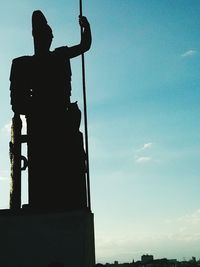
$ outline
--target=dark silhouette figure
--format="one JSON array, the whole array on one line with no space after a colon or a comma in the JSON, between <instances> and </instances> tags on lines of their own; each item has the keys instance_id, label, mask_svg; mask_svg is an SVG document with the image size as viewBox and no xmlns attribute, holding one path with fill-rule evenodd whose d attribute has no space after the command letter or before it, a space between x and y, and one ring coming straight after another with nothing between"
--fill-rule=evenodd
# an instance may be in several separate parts
<instances>
[{"instance_id":1,"label":"dark silhouette figure","mask_svg":"<svg viewBox=\"0 0 200 267\"><path fill-rule=\"evenodd\" d=\"M64 264L59 262L54 262L50 263L47 267L64 267Z\"/></svg>"},{"instance_id":2,"label":"dark silhouette figure","mask_svg":"<svg viewBox=\"0 0 200 267\"><path fill-rule=\"evenodd\" d=\"M70 47L65 46L57 48L53 51L50 51L53 35L52 30L42 12L38 10L33 12L32 17L32 32L34 44L34 56L24 56L14 59L12 64L10 80L11 100L12 109L17 117L21 114L25 115L27 120L28 167L29 191L29 208L53 208L78 209L87 207L87 200L85 174L87 164L86 164L82 133L79 130L81 118L81 113L78 107L77 103L70 103L71 89L71 74L70 59L79 55L90 49L91 43L91 32L89 23L86 17L79 17L79 23L83 29L80 44ZM12 179L16 179L15 174Z\"/></svg>"}]
</instances>

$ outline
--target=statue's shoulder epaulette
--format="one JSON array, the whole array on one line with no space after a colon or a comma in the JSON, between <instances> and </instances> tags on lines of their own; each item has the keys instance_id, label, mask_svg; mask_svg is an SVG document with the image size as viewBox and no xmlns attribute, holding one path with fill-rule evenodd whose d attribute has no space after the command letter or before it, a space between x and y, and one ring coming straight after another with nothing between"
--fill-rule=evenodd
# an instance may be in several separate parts
<instances>
[{"instance_id":1,"label":"statue's shoulder epaulette","mask_svg":"<svg viewBox=\"0 0 200 267\"><path fill-rule=\"evenodd\" d=\"M27 70L28 70L31 63L32 57L33 56L20 56L22 57L14 58L12 61L11 73L10 78L11 79L18 77L20 77L22 75L26 75Z\"/></svg>"},{"instance_id":2,"label":"statue's shoulder epaulette","mask_svg":"<svg viewBox=\"0 0 200 267\"><path fill-rule=\"evenodd\" d=\"M32 57L33 56L23 56L15 58L12 60L13 64L25 64L29 62L30 62L30 61Z\"/></svg>"}]
</instances>

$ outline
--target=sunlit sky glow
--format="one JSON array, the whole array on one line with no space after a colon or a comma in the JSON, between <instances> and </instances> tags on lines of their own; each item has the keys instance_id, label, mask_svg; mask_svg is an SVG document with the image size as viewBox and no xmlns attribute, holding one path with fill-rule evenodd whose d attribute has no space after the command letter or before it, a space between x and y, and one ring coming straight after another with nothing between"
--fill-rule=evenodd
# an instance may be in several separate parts
<instances>
[{"instance_id":1,"label":"sunlit sky glow","mask_svg":"<svg viewBox=\"0 0 200 267\"><path fill-rule=\"evenodd\" d=\"M153 254L157 258L166 258L188 259L193 256L200 257L200 145L200 33L200 1L196 0L91 0L83 0L83 10L91 24L93 35L92 49L86 55L86 71L88 106L89 140L92 208L95 218L95 237L97 262L110 262L116 260L120 262L138 260L143 253ZM79 1L71 0L18 0L1 1L0 16L1 49L0 72L0 153L0 208L7 208L9 200L10 166L8 151L8 145L10 138L10 122L13 114L10 107L9 90L9 77L12 58L33 54L33 48L31 32L31 15L34 9L42 9L54 31L53 49L58 46L78 44L80 37L80 31L78 23ZM79 57L71 61L73 74L72 83L73 87L72 101L77 101L82 110L81 62ZM23 203L27 202L27 173L23 177Z\"/></svg>"}]
</instances>

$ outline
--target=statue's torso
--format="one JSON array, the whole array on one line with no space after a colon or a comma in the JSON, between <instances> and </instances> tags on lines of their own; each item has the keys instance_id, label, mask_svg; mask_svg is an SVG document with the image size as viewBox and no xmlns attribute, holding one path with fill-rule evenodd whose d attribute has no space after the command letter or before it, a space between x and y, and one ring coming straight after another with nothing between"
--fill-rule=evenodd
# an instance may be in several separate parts
<instances>
[{"instance_id":1,"label":"statue's torso","mask_svg":"<svg viewBox=\"0 0 200 267\"><path fill-rule=\"evenodd\" d=\"M13 60L11 75L11 99L12 105L24 106L22 101L29 102L28 108L32 107L33 111L37 106L37 110L41 108L47 109L54 106L54 110L64 107L69 100L71 93L71 71L69 58L67 56L67 47L62 47L64 48L59 48L45 55L41 56L24 56Z\"/></svg>"}]
</instances>

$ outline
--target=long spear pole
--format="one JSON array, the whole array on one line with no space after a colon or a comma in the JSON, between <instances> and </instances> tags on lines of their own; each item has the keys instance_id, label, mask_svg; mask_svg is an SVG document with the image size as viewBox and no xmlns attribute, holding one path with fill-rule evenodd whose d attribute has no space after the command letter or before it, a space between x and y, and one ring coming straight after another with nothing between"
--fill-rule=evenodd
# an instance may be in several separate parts
<instances>
[{"instance_id":1,"label":"long spear pole","mask_svg":"<svg viewBox=\"0 0 200 267\"><path fill-rule=\"evenodd\" d=\"M86 175L87 175L86 179L87 183L87 203L89 210L91 210L91 206L90 189L90 181L89 164L89 157L88 140L88 135L87 118L87 107L86 94L86 90L85 73L85 65L84 52L81 56L82 64L82 77L83 95L84 115L85 133L85 141L86 157L87 167L87 171ZM82 0L79 1L80 9L80 17L82 17ZM81 26L81 38L83 33L83 28Z\"/></svg>"}]
</instances>

